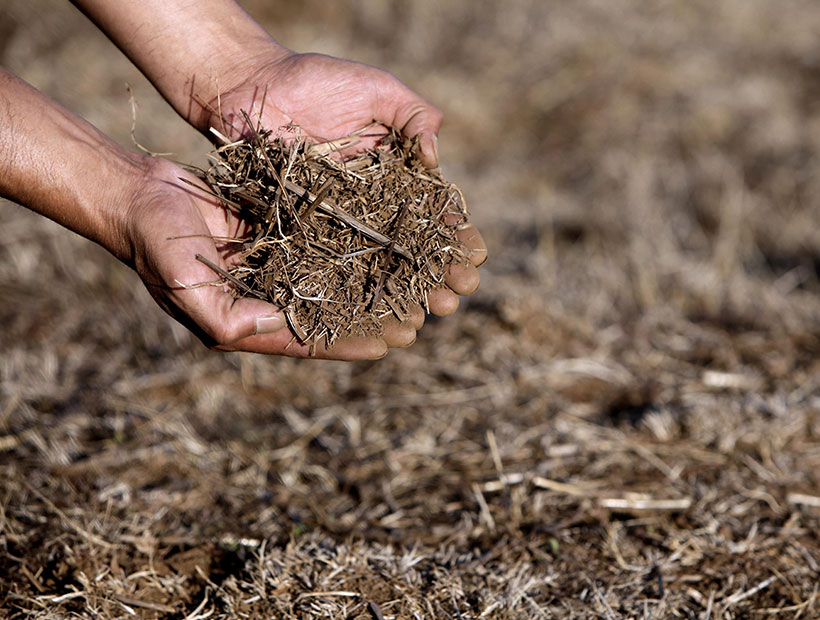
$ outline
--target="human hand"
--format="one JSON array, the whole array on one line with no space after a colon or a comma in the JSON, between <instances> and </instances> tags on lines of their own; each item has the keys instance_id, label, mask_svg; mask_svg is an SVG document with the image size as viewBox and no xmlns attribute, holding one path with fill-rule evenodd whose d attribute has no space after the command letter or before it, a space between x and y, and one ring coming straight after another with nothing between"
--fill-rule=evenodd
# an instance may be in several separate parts
<instances>
[{"instance_id":1,"label":"human hand","mask_svg":"<svg viewBox=\"0 0 820 620\"><path fill-rule=\"evenodd\" d=\"M322 141L348 136L374 122L382 125L371 129L355 148L362 149L376 145L379 133L395 128L408 137L418 137L420 160L429 167L438 166L437 135L442 119L438 110L390 74L370 66L317 54L293 54L271 44L269 55L259 51L249 55L248 63L235 65L228 78L220 79L220 93L206 105L202 116L191 120L203 131L212 126L236 139L250 132L243 113L263 127L273 129L295 124L310 137ZM470 265L452 265L445 275L446 287L432 291L428 297L431 313L442 316L450 314L458 308L458 295L470 295L479 287L478 267L487 257L486 245L475 226L469 225L458 231L458 237L470 250ZM415 331L423 325L424 313L421 308L416 308L412 319L403 323L389 322L385 340L389 346L403 346L415 340Z\"/></svg>"},{"instance_id":2,"label":"human hand","mask_svg":"<svg viewBox=\"0 0 820 620\"><path fill-rule=\"evenodd\" d=\"M134 193L125 215L122 228L132 250L129 260L155 300L165 311L186 326L208 346L225 351L248 351L297 357L347 360L378 359L387 353L387 344L383 338L341 338L329 350L321 343L313 350L297 341L286 327L284 314L277 307L263 301L249 298L236 299L214 270L205 263L193 258L199 256L226 271L235 259L234 245L228 240L243 237L244 225L207 194L208 189L192 175L166 160L151 160L141 185Z\"/></svg>"}]
</instances>

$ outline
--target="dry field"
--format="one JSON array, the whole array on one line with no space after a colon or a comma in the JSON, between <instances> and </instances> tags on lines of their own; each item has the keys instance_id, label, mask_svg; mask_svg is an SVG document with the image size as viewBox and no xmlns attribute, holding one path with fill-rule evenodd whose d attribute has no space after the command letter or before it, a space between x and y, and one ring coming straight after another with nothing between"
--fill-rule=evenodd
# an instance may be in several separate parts
<instances>
[{"instance_id":1,"label":"dry field","mask_svg":"<svg viewBox=\"0 0 820 620\"><path fill-rule=\"evenodd\" d=\"M452 317L428 322L415 345L374 363L325 363L210 352L158 310L132 273L93 245L9 203L0 204L0 612L6 618L329 618L368 620L416 618L816 618L820 616L820 8L816 0L452 0L300 2L252 0L245 4L285 45L360 59L389 69L439 105L447 117L440 144L445 174L463 188L492 253L480 291ZM125 82L131 83L141 104L137 137L149 147L199 164L209 146L179 121L129 63L65 1L5 0L0 7L1 62L126 145L131 121Z\"/></svg>"}]
</instances>

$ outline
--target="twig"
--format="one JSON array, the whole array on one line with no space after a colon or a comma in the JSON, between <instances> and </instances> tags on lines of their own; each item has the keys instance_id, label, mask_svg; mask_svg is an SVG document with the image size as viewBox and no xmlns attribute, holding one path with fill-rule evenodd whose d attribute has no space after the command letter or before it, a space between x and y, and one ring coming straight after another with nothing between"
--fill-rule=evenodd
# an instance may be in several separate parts
<instances>
[{"instance_id":1,"label":"twig","mask_svg":"<svg viewBox=\"0 0 820 620\"><path fill-rule=\"evenodd\" d=\"M173 613L177 611L175 608L165 605L143 601L116 594L113 594L114 598L118 601L129 606L137 607L165 613Z\"/></svg>"},{"instance_id":2,"label":"twig","mask_svg":"<svg viewBox=\"0 0 820 620\"><path fill-rule=\"evenodd\" d=\"M686 510L691 506L692 502L691 498L671 499L647 499L639 498L635 499L627 498L600 498L598 504L602 507L612 509L647 510L676 511Z\"/></svg>"},{"instance_id":3,"label":"twig","mask_svg":"<svg viewBox=\"0 0 820 620\"><path fill-rule=\"evenodd\" d=\"M789 493L786 499L788 504L802 505L816 508L820 508L820 496L816 496L798 493Z\"/></svg>"},{"instance_id":4,"label":"twig","mask_svg":"<svg viewBox=\"0 0 820 620\"><path fill-rule=\"evenodd\" d=\"M334 178L330 178L320 187L312 201L302 214L303 219L307 219L311 216L322 201L326 198L336 181Z\"/></svg>"},{"instance_id":5,"label":"twig","mask_svg":"<svg viewBox=\"0 0 820 620\"><path fill-rule=\"evenodd\" d=\"M200 254L196 254L195 258L216 272L221 276L248 294L264 300L262 295L234 276L211 261Z\"/></svg>"},{"instance_id":6,"label":"twig","mask_svg":"<svg viewBox=\"0 0 820 620\"><path fill-rule=\"evenodd\" d=\"M496 530L496 524L490 510L488 505L478 484L473 483L472 488L476 499L479 505L482 518L491 531Z\"/></svg>"},{"instance_id":7,"label":"twig","mask_svg":"<svg viewBox=\"0 0 820 620\"><path fill-rule=\"evenodd\" d=\"M534 486L538 488L546 489L574 496L586 497L590 494L579 486L558 482L539 476L535 476L532 481Z\"/></svg>"},{"instance_id":8,"label":"twig","mask_svg":"<svg viewBox=\"0 0 820 620\"><path fill-rule=\"evenodd\" d=\"M742 591L735 594L726 599L725 603L728 605L733 605L752 596L757 593L769 587L773 583L777 581L777 577L773 576L761 582L752 588L746 591Z\"/></svg>"},{"instance_id":9,"label":"twig","mask_svg":"<svg viewBox=\"0 0 820 620\"><path fill-rule=\"evenodd\" d=\"M317 209L324 213L335 217L352 228L357 230L370 239L382 245L386 246L390 243L391 239L377 231L328 200L325 199L317 203ZM300 196L304 196L313 203L315 196L306 189L289 180L285 180L284 185L290 191L296 193ZM412 256L409 250L398 244L395 244L394 251L408 259L412 260Z\"/></svg>"},{"instance_id":10,"label":"twig","mask_svg":"<svg viewBox=\"0 0 820 620\"><path fill-rule=\"evenodd\" d=\"M384 617L380 608L378 604L373 601L369 602L367 607L373 618L373 620L384 620Z\"/></svg>"},{"instance_id":11,"label":"twig","mask_svg":"<svg viewBox=\"0 0 820 620\"><path fill-rule=\"evenodd\" d=\"M233 201L218 193L203 187L184 178L178 176L178 180L202 192L220 200L220 201L237 209L241 209L241 205L237 202Z\"/></svg>"},{"instance_id":12,"label":"twig","mask_svg":"<svg viewBox=\"0 0 820 620\"><path fill-rule=\"evenodd\" d=\"M321 591L319 592L309 592L300 594L299 598L321 597L325 596L348 597L353 598L361 596L359 593L350 591Z\"/></svg>"},{"instance_id":13,"label":"twig","mask_svg":"<svg viewBox=\"0 0 820 620\"><path fill-rule=\"evenodd\" d=\"M172 153L159 153L151 151L142 145L136 138L137 112L137 102L130 84L126 84L126 88L129 96L129 101L132 113L132 125L130 131L130 136L133 144L144 153L153 157L160 157L172 155Z\"/></svg>"},{"instance_id":14,"label":"twig","mask_svg":"<svg viewBox=\"0 0 820 620\"><path fill-rule=\"evenodd\" d=\"M382 270L374 294L371 308L375 309L380 301L383 293L383 288L389 273L389 269L395 246L400 232L408 211L408 201L405 201L397 217L395 228L390 244L388 245L383 269Z\"/></svg>"}]
</instances>

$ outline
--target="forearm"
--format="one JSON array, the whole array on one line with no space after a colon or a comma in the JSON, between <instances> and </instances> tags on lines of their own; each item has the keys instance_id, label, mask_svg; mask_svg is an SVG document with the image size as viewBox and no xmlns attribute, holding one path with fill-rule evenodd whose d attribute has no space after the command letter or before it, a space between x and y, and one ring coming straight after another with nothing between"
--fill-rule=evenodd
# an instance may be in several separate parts
<instances>
[{"instance_id":1,"label":"forearm","mask_svg":"<svg viewBox=\"0 0 820 620\"><path fill-rule=\"evenodd\" d=\"M232 0L141 0L137 2L117 2L110 0L72 0L140 69L181 116L203 131L207 129L203 124L209 116L200 104L215 101L219 89L228 89L236 64L247 61L250 50L257 49L271 62L290 54L289 50L279 45Z\"/></svg>"},{"instance_id":2,"label":"forearm","mask_svg":"<svg viewBox=\"0 0 820 620\"><path fill-rule=\"evenodd\" d=\"M88 123L63 108L0 66L0 195L40 213L76 232L101 244L122 260L130 261L130 251L122 231L125 214L133 194L139 188L149 166L148 159L121 148Z\"/></svg>"}]
</instances>

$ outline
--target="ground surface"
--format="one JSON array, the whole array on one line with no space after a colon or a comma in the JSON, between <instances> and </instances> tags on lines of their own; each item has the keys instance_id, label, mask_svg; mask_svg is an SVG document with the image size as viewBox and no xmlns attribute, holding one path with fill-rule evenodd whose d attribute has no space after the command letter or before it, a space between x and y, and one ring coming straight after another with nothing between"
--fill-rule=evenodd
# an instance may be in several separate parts
<instances>
[{"instance_id":1,"label":"ground surface","mask_svg":"<svg viewBox=\"0 0 820 620\"><path fill-rule=\"evenodd\" d=\"M3 617L284 618L808 618L820 616L820 205L820 6L813 0L575 1L261 2L247 7L289 46L349 56L388 68L440 105L448 118L440 141L445 173L462 186L492 251L481 290L453 317L428 323L413 348L367 364L314 363L209 352L159 311L131 273L96 247L8 203L0 205L0 612ZM0 54L4 64L127 145L131 117L123 83L130 81L141 104L138 136L149 147L198 162L209 146L186 129L128 64L66 2L7 0L0 10Z\"/></svg>"}]
</instances>

